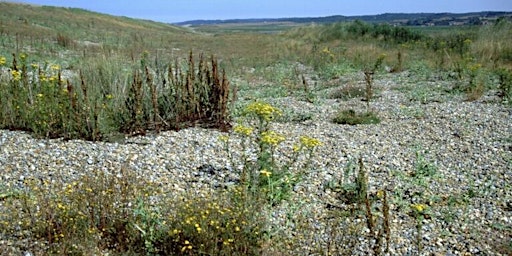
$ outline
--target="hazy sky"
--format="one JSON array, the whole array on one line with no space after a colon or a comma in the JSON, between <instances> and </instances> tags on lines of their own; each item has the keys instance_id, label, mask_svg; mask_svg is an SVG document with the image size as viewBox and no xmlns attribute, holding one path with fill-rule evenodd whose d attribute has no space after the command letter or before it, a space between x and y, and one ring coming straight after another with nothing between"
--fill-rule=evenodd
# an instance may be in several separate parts
<instances>
[{"instance_id":1,"label":"hazy sky","mask_svg":"<svg viewBox=\"0 0 512 256\"><path fill-rule=\"evenodd\" d=\"M307 17L317 17L333 15L346 15L344 16L389 13L448 12L456 13L480 11L512 11L512 0L144 0L137 1L131 0L21 0L13 2L22 2L36 4L69 7L76 7L98 12L165 22L177 22L198 19L222 19L255 18Z\"/></svg>"}]
</instances>

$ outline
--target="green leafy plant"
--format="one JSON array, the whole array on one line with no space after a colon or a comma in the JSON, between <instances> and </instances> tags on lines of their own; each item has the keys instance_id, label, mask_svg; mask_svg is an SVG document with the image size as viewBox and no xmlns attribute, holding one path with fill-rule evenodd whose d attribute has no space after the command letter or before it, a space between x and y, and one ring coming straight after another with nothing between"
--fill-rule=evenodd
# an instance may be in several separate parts
<instances>
[{"instance_id":1,"label":"green leafy plant","mask_svg":"<svg viewBox=\"0 0 512 256\"><path fill-rule=\"evenodd\" d=\"M295 185L300 181L301 177L309 167L315 148L322 144L319 140L305 136L299 138L299 142L293 146L292 153L284 163L276 160L276 152L280 144L285 141L285 137L271 129L271 122L281 115L282 111L265 102L258 101L251 103L245 108L244 113L246 125L242 124L236 125L233 130L240 141L241 149L240 159L234 159L230 146L230 137L226 136L220 137L231 161L233 169L240 165L242 166L239 171L242 182L250 192L258 194L262 193L271 205L276 204L287 198ZM297 164L298 155L303 152L307 154L306 162L301 165ZM255 161L250 161L250 156L247 151L255 152ZM300 170L296 173L292 173L291 168L295 166Z\"/></svg>"}]
</instances>

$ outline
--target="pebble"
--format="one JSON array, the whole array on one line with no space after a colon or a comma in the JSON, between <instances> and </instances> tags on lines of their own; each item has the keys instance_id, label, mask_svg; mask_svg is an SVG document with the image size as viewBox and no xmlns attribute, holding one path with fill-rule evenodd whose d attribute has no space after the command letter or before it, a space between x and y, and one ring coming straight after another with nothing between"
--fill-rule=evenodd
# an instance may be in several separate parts
<instances>
[{"instance_id":1,"label":"pebble","mask_svg":"<svg viewBox=\"0 0 512 256\"><path fill-rule=\"evenodd\" d=\"M381 94L371 103L371 108L378 113L382 123L375 125L338 125L330 121L339 109L353 108L357 111L364 111L367 104L357 99L342 101L331 99L319 99L313 104L289 97L267 100L272 104L283 109L285 113L310 113L312 119L294 122L276 122L271 127L289 139L278 148L277 161L283 163L289 160L287 153L302 134L320 139L324 144L317 149L311 165L302 182L298 184L292 197L286 205L301 205L299 212L305 216L312 230L305 231L319 236L301 241L296 248L298 255L312 254L330 239L324 216L329 213L327 202L336 202L336 192L325 190L325 184L337 179L351 180L343 172L361 157L368 175L370 191L387 190L390 196L392 241L390 251L395 255L416 255L416 221L410 214L410 203L429 203L429 218L423 228L424 255L460 255L464 253L488 255L504 255L495 245L493 232L501 232L492 228L494 225L512 227L512 212L505 207L512 196L512 150L512 112L503 104L486 101L467 102L454 96L441 95L439 99L423 104L411 101L405 93L395 90L401 85L394 81L394 77L385 77L375 81ZM4 172L0 178L0 183L22 186L25 179L34 177L64 182L69 182L96 169L115 174L122 166L132 168L140 177L177 191L198 192L204 189L225 187L239 182L237 174L240 164L232 165L218 138L222 132L199 128L191 128L178 131L168 131L142 137L127 138L121 143L51 140L36 139L24 132L0 130L0 164ZM434 176L425 177L424 185L410 175L418 166L417 155L436 169ZM293 237L295 225L287 225L286 208L281 209L277 206L271 220L275 225L290 228L281 232L283 236ZM365 255L371 252L367 236L360 236L353 255ZM361 233L368 234L364 218L356 218L352 224L363 226ZM239 142L235 137L232 141L233 154L240 155ZM504 244L512 239L512 235L510 231L504 235ZM10 244L9 237L0 237L1 244ZM469 187L477 194L467 198ZM412 110L419 110L423 114L419 118ZM300 170L296 165L291 171ZM400 196L402 191L410 191Z\"/></svg>"}]
</instances>

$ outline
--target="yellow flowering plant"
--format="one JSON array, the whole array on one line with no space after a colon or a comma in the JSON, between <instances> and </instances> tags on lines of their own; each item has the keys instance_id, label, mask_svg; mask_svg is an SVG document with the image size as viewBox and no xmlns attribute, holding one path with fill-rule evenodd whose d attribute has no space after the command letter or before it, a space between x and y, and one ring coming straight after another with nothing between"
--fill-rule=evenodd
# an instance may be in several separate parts
<instances>
[{"instance_id":1,"label":"yellow flowering plant","mask_svg":"<svg viewBox=\"0 0 512 256\"><path fill-rule=\"evenodd\" d=\"M298 143L293 146L292 155L283 155L288 161L277 161L276 156L277 151L281 149L281 145L287 140L284 135L270 129L272 120L281 114L281 110L265 102L258 101L251 103L245 108L242 122L233 128L233 134L240 140L231 140L229 136L223 135L218 138L223 144L233 167L236 171L238 166L243 166L239 170L241 183L253 191L259 191L267 200L273 204L285 199L303 174L305 169L309 168L314 149L322 144L318 139L313 138L306 136L301 136ZM233 142L240 146L240 160L235 161L229 145ZM306 164L300 166L299 155L304 152L307 154L306 159ZM297 167L299 171L291 172L292 167Z\"/></svg>"},{"instance_id":2,"label":"yellow flowering plant","mask_svg":"<svg viewBox=\"0 0 512 256\"><path fill-rule=\"evenodd\" d=\"M21 71L17 70L12 70L11 72L12 80L15 81L20 81L21 79L21 73L22 75Z\"/></svg>"},{"instance_id":3,"label":"yellow flowering plant","mask_svg":"<svg viewBox=\"0 0 512 256\"><path fill-rule=\"evenodd\" d=\"M259 101L250 103L244 110L243 113L246 116L254 118L255 117L258 123L257 125L257 129L264 130L268 129L268 126L271 121L282 114L282 111L279 109L274 107L268 103Z\"/></svg>"}]
</instances>

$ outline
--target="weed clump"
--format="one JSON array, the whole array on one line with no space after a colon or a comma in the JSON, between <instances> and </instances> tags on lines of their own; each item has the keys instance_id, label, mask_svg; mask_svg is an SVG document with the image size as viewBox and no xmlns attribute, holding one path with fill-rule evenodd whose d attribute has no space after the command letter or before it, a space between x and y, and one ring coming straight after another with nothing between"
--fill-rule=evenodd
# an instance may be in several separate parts
<instances>
[{"instance_id":1,"label":"weed clump","mask_svg":"<svg viewBox=\"0 0 512 256\"><path fill-rule=\"evenodd\" d=\"M358 124L376 124L380 123L380 119L378 117L374 112L370 112L358 113L355 111L351 109L347 110L340 111L333 119L333 122L339 124L357 125Z\"/></svg>"}]
</instances>

